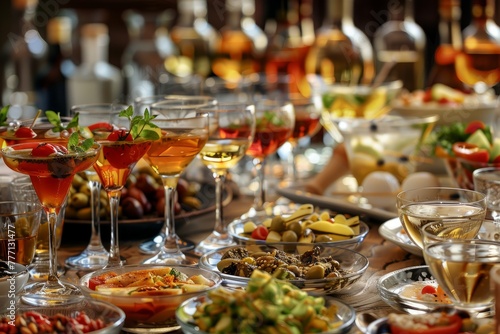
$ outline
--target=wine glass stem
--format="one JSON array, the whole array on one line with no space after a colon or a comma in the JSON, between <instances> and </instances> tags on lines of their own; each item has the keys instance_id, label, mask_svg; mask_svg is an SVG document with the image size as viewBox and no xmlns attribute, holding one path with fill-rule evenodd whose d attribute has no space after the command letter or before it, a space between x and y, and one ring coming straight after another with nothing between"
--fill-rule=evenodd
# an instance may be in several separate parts
<instances>
[{"instance_id":1,"label":"wine glass stem","mask_svg":"<svg viewBox=\"0 0 500 334\"><path fill-rule=\"evenodd\" d=\"M92 181L92 180L88 182L90 190L91 202L91 236L89 244L87 248L91 250L98 250L103 249L102 241L100 233L100 199L101 183L98 181Z\"/></svg>"},{"instance_id":2,"label":"wine glass stem","mask_svg":"<svg viewBox=\"0 0 500 334\"><path fill-rule=\"evenodd\" d=\"M254 201L254 208L256 211L260 211L264 210L265 197L264 180L265 160L256 158L254 160L254 164L256 171L258 185Z\"/></svg>"},{"instance_id":3,"label":"wine glass stem","mask_svg":"<svg viewBox=\"0 0 500 334\"><path fill-rule=\"evenodd\" d=\"M50 208L46 211L47 213L48 229L49 253L49 269L47 281L46 288L51 289L56 289L63 288L65 287L61 284L57 275L57 261L56 250L57 246L56 233L56 229L58 216L58 212L59 208Z\"/></svg>"},{"instance_id":4,"label":"wine glass stem","mask_svg":"<svg viewBox=\"0 0 500 334\"><path fill-rule=\"evenodd\" d=\"M111 233L109 254L107 267L121 266L121 261L119 248L118 235L118 223L119 203L121 194L121 190L112 190L108 191L108 195L110 207L111 229Z\"/></svg>"},{"instance_id":5,"label":"wine glass stem","mask_svg":"<svg viewBox=\"0 0 500 334\"><path fill-rule=\"evenodd\" d=\"M224 223L223 212L223 204L222 206L223 198L223 194L224 186L226 175L226 173L221 174L219 173L214 173L216 197L215 221L214 232L220 236L227 236L227 227Z\"/></svg>"},{"instance_id":6,"label":"wine glass stem","mask_svg":"<svg viewBox=\"0 0 500 334\"><path fill-rule=\"evenodd\" d=\"M174 219L175 211L175 193L179 177L177 176L162 176L162 180L165 192L165 224L163 225L161 233L165 236L165 241L163 246L163 250L169 252L174 252L179 251L177 240L177 236L175 232L175 223Z\"/></svg>"},{"instance_id":7,"label":"wine glass stem","mask_svg":"<svg viewBox=\"0 0 500 334\"><path fill-rule=\"evenodd\" d=\"M290 142L290 151L288 157L288 171L290 178L291 181L294 181L298 179L297 174L297 168L295 164L295 158L297 146L294 142Z\"/></svg>"}]
</instances>

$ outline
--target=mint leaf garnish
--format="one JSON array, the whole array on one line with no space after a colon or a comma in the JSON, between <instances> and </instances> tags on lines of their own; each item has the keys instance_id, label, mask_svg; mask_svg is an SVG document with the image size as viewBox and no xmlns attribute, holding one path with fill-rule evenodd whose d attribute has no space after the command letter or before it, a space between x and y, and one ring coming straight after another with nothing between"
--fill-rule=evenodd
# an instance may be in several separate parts
<instances>
[{"instance_id":1,"label":"mint leaf garnish","mask_svg":"<svg viewBox=\"0 0 500 334\"><path fill-rule=\"evenodd\" d=\"M156 140L160 139L159 131L159 127L150 121L156 118L156 115L152 115L147 108L146 108L143 116L133 116L133 109L131 105L126 109L121 111L119 115L120 117L124 117L128 119L130 124L130 129L129 131L132 136L134 140L140 138L151 140Z\"/></svg>"},{"instance_id":2,"label":"mint leaf garnish","mask_svg":"<svg viewBox=\"0 0 500 334\"><path fill-rule=\"evenodd\" d=\"M2 107L0 110L0 125L6 125L7 117L10 106L11 105L9 105Z\"/></svg>"},{"instance_id":3,"label":"mint leaf garnish","mask_svg":"<svg viewBox=\"0 0 500 334\"><path fill-rule=\"evenodd\" d=\"M85 152L89 149L91 148L94 143L94 142L93 138L88 138L81 142L80 141L80 137L78 133L79 132L74 132L70 135L68 143L68 149L70 152L81 153Z\"/></svg>"},{"instance_id":4,"label":"mint leaf garnish","mask_svg":"<svg viewBox=\"0 0 500 334\"><path fill-rule=\"evenodd\" d=\"M60 132L66 130L68 130L74 128L79 128L78 121L79 123L79 116L77 112L75 115L68 124L67 126L64 126L61 119L60 114L49 110L45 112L45 116L46 116L48 120L53 126L52 130L55 132Z\"/></svg>"}]
</instances>

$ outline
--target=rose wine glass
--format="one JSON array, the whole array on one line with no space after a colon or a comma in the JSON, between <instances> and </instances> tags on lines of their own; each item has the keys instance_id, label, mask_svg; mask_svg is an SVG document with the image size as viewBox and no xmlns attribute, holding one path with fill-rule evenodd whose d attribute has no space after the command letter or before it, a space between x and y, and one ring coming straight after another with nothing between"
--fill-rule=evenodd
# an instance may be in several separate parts
<instances>
[{"instance_id":1,"label":"rose wine glass","mask_svg":"<svg viewBox=\"0 0 500 334\"><path fill-rule=\"evenodd\" d=\"M78 135L74 132L73 140L69 139L68 148L63 144L53 143L29 142L11 145L2 149L2 157L7 166L17 172L29 175L38 196L46 213L49 226L49 274L46 282L38 282L28 285L22 298L26 303L44 305L61 304L66 302L74 295L81 295L79 288L69 283L61 281L58 277L57 270L56 228L57 220L61 218L58 214L67 196L75 174L88 169L96 161L101 148L99 144L85 141L85 144L78 143Z\"/></svg>"},{"instance_id":2,"label":"rose wine glass","mask_svg":"<svg viewBox=\"0 0 500 334\"><path fill-rule=\"evenodd\" d=\"M81 253L67 258L65 263L68 267L79 270L94 270L102 268L108 263L109 252L103 247L100 231L100 202L101 182L93 166L84 171L90 191L91 215L91 235L89 243ZM121 111L127 109L127 105L115 104L89 104L87 105L77 105L72 107L70 111L71 115L79 114L79 124L87 130L87 135L93 137L96 141L101 137L107 137L111 131L118 129L122 125L119 115Z\"/></svg>"},{"instance_id":3,"label":"rose wine glass","mask_svg":"<svg viewBox=\"0 0 500 334\"><path fill-rule=\"evenodd\" d=\"M201 111L206 105L195 104L191 105L172 100L160 102L153 105L151 109L153 115L158 116L152 122L162 130L161 140L155 141L145 156L146 160L155 172L159 174L162 180L165 192L165 223L162 228L161 234L165 236L164 241L159 252L154 256L144 261L144 263L155 264L178 263L190 263L180 249L177 236L175 232L174 212L175 194L178 181L181 174L200 152L208 140L209 126L209 120L208 113Z\"/></svg>"},{"instance_id":4,"label":"rose wine glass","mask_svg":"<svg viewBox=\"0 0 500 334\"><path fill-rule=\"evenodd\" d=\"M122 129L113 131L104 139L97 140L102 147L101 153L93 166L100 179L102 185L108 196L110 208L110 219L111 233L109 254L107 263L103 268L119 267L125 264L120 255L118 235L118 224L119 204L121 196L121 192L128 178L136 164L141 159L151 146L153 141L160 138L160 131L149 123L150 119L149 111L142 116L133 117L133 108L130 107L120 112L120 117L125 117L129 119L130 123L129 130Z\"/></svg>"},{"instance_id":5,"label":"rose wine glass","mask_svg":"<svg viewBox=\"0 0 500 334\"><path fill-rule=\"evenodd\" d=\"M268 156L277 152L278 148L288 141L292 133L295 122L295 114L291 103L283 103L268 99L255 101L256 126L254 138L252 143L247 151L247 155L251 157L256 171L258 185L253 205L248 212L243 215L243 217L265 216L265 202L266 204L264 179L265 177L265 161Z\"/></svg>"},{"instance_id":6,"label":"rose wine glass","mask_svg":"<svg viewBox=\"0 0 500 334\"><path fill-rule=\"evenodd\" d=\"M215 181L216 198L215 225L213 232L196 246L195 252L199 254L203 254L209 251L234 244L232 239L227 232L227 226L224 221L223 214L223 200L224 182L229 169L235 166L244 156L253 139L255 131L255 109L253 105L240 103L219 103L214 110L209 111L211 123L208 141L200 152L199 156L203 164L211 170ZM212 122L214 125L212 129Z\"/></svg>"},{"instance_id":7,"label":"rose wine glass","mask_svg":"<svg viewBox=\"0 0 500 334\"><path fill-rule=\"evenodd\" d=\"M146 109L151 110L152 106L163 101L176 101L172 103L179 105L195 105L199 107L204 107L213 108L218 102L211 96L187 95L154 95L156 96L151 96L136 98L134 102L134 114L138 115L142 115ZM140 251L145 254L156 255L161 249L165 240L165 236L164 231L166 230L165 226L161 229L160 233L151 239L141 243L139 246ZM177 237L177 241L181 250L185 251L193 249L195 246L194 242ZM193 92L198 91L193 88Z\"/></svg>"}]
</instances>

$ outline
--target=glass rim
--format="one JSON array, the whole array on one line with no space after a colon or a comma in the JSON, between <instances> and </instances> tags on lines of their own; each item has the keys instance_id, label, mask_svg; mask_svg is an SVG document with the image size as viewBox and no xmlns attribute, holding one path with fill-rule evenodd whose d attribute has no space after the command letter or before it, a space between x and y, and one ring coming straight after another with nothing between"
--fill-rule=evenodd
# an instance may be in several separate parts
<instances>
[{"instance_id":1,"label":"glass rim","mask_svg":"<svg viewBox=\"0 0 500 334\"><path fill-rule=\"evenodd\" d=\"M441 192L454 193L462 193L478 195L480 199L476 199L469 202L462 202L459 197L455 199L451 198L447 200L453 200L457 203L473 203L478 202L485 201L486 195L478 191L472 189L468 189L451 187L436 187L426 187L416 188L405 190L399 192L396 197L398 203L401 202L409 203L418 201L421 202L430 200L428 196L420 198L420 200L418 197L410 199L404 197L409 194L414 193L429 191L434 191L437 193Z\"/></svg>"},{"instance_id":2,"label":"glass rim","mask_svg":"<svg viewBox=\"0 0 500 334\"><path fill-rule=\"evenodd\" d=\"M74 105L70 108L70 112L73 116L76 112L81 113L89 114L106 112L107 111L111 113L118 113L122 110L127 109L129 105L121 103L91 103L87 104L82 104Z\"/></svg>"},{"instance_id":3,"label":"glass rim","mask_svg":"<svg viewBox=\"0 0 500 334\"><path fill-rule=\"evenodd\" d=\"M75 157L91 155L98 154L101 147L98 141L94 141L94 142L91 148L84 152L69 152L63 155L55 157L54 156L36 157L30 156L29 159L34 160L41 161L48 160L56 158L71 157ZM1 154L11 158L16 158L11 153L16 151L23 150L23 145L25 149L33 149L35 148L44 141L38 142L33 142L31 141L29 142L18 143L6 146L1 149ZM55 143L49 140L47 143Z\"/></svg>"}]
</instances>

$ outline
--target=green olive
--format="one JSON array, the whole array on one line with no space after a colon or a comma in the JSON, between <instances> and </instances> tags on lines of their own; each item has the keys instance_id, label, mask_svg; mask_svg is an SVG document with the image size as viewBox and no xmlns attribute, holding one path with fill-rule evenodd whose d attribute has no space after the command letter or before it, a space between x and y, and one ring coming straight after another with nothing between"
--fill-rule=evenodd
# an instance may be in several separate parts
<instances>
[{"instance_id":1,"label":"green olive","mask_svg":"<svg viewBox=\"0 0 500 334\"><path fill-rule=\"evenodd\" d=\"M298 222L292 222L294 223L290 223L287 227L288 230L295 232L295 233L297 236L301 236L302 234L302 227L300 223Z\"/></svg>"},{"instance_id":2,"label":"green olive","mask_svg":"<svg viewBox=\"0 0 500 334\"><path fill-rule=\"evenodd\" d=\"M282 236L282 241L287 242L297 242L298 238L297 234L293 231L292 230L288 230L284 232Z\"/></svg>"},{"instance_id":3,"label":"green olive","mask_svg":"<svg viewBox=\"0 0 500 334\"><path fill-rule=\"evenodd\" d=\"M327 242L331 242L334 240L329 236L324 234L320 234L316 236L315 242L318 243Z\"/></svg>"},{"instance_id":4,"label":"green olive","mask_svg":"<svg viewBox=\"0 0 500 334\"><path fill-rule=\"evenodd\" d=\"M305 275L305 278L308 279L320 279L324 278L325 272L325 270L323 266L319 265L313 265L307 272Z\"/></svg>"},{"instance_id":5,"label":"green olive","mask_svg":"<svg viewBox=\"0 0 500 334\"><path fill-rule=\"evenodd\" d=\"M277 216L272 218L271 224L269 228L270 231L275 231L280 232L285 230L286 229L286 225L284 220L281 216Z\"/></svg>"}]
</instances>

